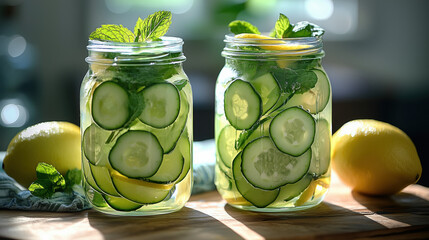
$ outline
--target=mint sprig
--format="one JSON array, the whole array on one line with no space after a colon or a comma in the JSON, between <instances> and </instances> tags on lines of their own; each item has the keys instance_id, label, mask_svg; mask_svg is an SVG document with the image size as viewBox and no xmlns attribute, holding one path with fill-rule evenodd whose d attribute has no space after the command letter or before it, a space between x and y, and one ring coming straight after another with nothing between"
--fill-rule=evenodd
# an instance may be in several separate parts
<instances>
[{"instance_id":1,"label":"mint sprig","mask_svg":"<svg viewBox=\"0 0 429 240\"><path fill-rule=\"evenodd\" d=\"M32 195L37 196L43 198L48 198L52 196L56 192L67 192L69 193L73 191L73 186L76 184L80 184L81 180L81 170L75 169L68 171L64 177L56 170L54 166L43 162L40 162L36 168L36 172L37 180L31 184L28 188Z\"/></svg>"},{"instance_id":2,"label":"mint sprig","mask_svg":"<svg viewBox=\"0 0 429 240\"><path fill-rule=\"evenodd\" d=\"M165 35L169 28L171 24L171 12L167 11L158 11L144 19L138 18L134 28L134 32L125 27L121 25L107 24L109 25L103 25L90 34L89 39L92 40L119 42L127 43L132 42L144 42L156 40Z\"/></svg>"},{"instance_id":3,"label":"mint sprig","mask_svg":"<svg viewBox=\"0 0 429 240\"><path fill-rule=\"evenodd\" d=\"M280 13L279 17L275 24L275 27L269 35L270 37L279 38L287 38L310 37L318 37L323 35L325 31L320 27L314 24L310 23L306 21L299 22L295 24L291 24L289 19L285 14ZM251 24L245 21L235 20L230 23L229 26L230 31L235 34L247 33L251 33L260 34L259 30Z\"/></svg>"},{"instance_id":4,"label":"mint sprig","mask_svg":"<svg viewBox=\"0 0 429 240\"><path fill-rule=\"evenodd\" d=\"M238 34L247 33L260 34L260 32L257 27L248 22L239 20L234 20L236 21L232 21L229 25L229 28L231 32L237 35Z\"/></svg>"}]
</instances>

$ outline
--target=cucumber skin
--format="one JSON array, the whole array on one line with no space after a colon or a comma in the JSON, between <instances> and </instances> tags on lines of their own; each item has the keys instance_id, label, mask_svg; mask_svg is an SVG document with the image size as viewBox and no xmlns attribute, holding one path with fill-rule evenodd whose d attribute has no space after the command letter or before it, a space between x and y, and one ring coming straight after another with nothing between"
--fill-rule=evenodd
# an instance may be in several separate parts
<instances>
[{"instance_id":1,"label":"cucumber skin","mask_svg":"<svg viewBox=\"0 0 429 240\"><path fill-rule=\"evenodd\" d=\"M115 197L108 196L106 195L102 195L103 197L103 198L108 205L110 207L118 211L122 211L126 212L133 211L140 209L143 205L141 204L135 203L127 199L119 197L117 197L119 200L128 201L133 204L135 205L133 206L129 206L127 207L120 204L115 204L115 203L111 201L114 200ZM111 200L108 198L112 198L113 199Z\"/></svg>"},{"instance_id":2,"label":"cucumber skin","mask_svg":"<svg viewBox=\"0 0 429 240\"><path fill-rule=\"evenodd\" d=\"M265 190L257 188L250 184L242 174L241 165L241 161L242 151L236 157L233 162L233 175L234 181L238 191L242 196L245 199L253 205L258 208L264 208L274 202L278 196L280 191L279 188L272 190ZM258 202L260 196L262 197L272 197L265 202ZM246 189L247 187L247 192L244 192ZM250 193L248 192L250 188ZM273 194L272 196L269 194Z\"/></svg>"}]
</instances>

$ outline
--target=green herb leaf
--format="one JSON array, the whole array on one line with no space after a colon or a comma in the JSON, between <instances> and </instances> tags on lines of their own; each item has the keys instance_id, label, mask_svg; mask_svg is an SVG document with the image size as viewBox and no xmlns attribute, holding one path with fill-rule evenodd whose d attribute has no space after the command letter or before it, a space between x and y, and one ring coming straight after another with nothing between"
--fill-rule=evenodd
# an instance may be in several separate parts
<instances>
[{"instance_id":1,"label":"green herb leaf","mask_svg":"<svg viewBox=\"0 0 429 240\"><path fill-rule=\"evenodd\" d=\"M51 196L57 191L61 191L65 189L66 182L62 175L51 165L46 163L41 162L37 165L36 170L36 175L38 179L30 185L29 190L33 195L46 198Z\"/></svg>"},{"instance_id":2,"label":"green herb leaf","mask_svg":"<svg viewBox=\"0 0 429 240\"><path fill-rule=\"evenodd\" d=\"M238 150L242 147L247 140L257 128L268 120L272 118L270 117L266 117L264 118L259 120L252 125L249 129L245 130L242 131L239 136L235 143L235 149Z\"/></svg>"},{"instance_id":3,"label":"green herb leaf","mask_svg":"<svg viewBox=\"0 0 429 240\"><path fill-rule=\"evenodd\" d=\"M260 34L260 32L257 27L253 26L251 23L244 21L238 20L234 20L236 21L232 21L229 25L229 30L236 35L239 34L243 33L247 33Z\"/></svg>"},{"instance_id":4,"label":"green herb leaf","mask_svg":"<svg viewBox=\"0 0 429 240\"><path fill-rule=\"evenodd\" d=\"M280 15L278 19L275 24L275 37L278 38L283 38L291 29L291 25L289 20L285 15L280 13Z\"/></svg>"},{"instance_id":5,"label":"green herb leaf","mask_svg":"<svg viewBox=\"0 0 429 240\"><path fill-rule=\"evenodd\" d=\"M94 40L108 41L119 42L132 42L135 40L135 36L130 30L125 27L121 25L115 25L109 24L111 25L102 25L101 28L97 28L95 31L90 34L89 39Z\"/></svg>"},{"instance_id":6,"label":"green herb leaf","mask_svg":"<svg viewBox=\"0 0 429 240\"><path fill-rule=\"evenodd\" d=\"M72 192L73 190L73 186L77 184L80 185L81 183L82 178L82 174L81 170L77 169L71 169L73 170L68 170L64 177L66 183L64 192Z\"/></svg>"},{"instance_id":7,"label":"green herb leaf","mask_svg":"<svg viewBox=\"0 0 429 240\"><path fill-rule=\"evenodd\" d=\"M49 198L54 192L52 189L52 184L49 180L45 179L41 179L43 180L37 180L30 185L29 188L28 188L32 195L37 196L43 198Z\"/></svg>"},{"instance_id":8,"label":"green herb leaf","mask_svg":"<svg viewBox=\"0 0 429 240\"><path fill-rule=\"evenodd\" d=\"M310 23L306 21L301 21L294 25L293 29L289 32L287 32L285 37L293 38L304 37L311 37L322 36L324 33L324 29L323 29L317 25Z\"/></svg>"},{"instance_id":9,"label":"green herb leaf","mask_svg":"<svg viewBox=\"0 0 429 240\"><path fill-rule=\"evenodd\" d=\"M317 81L317 75L313 71L304 69L293 70L288 68L272 68L272 72L273 76L277 81L283 93L294 94L298 94L303 93L314 87Z\"/></svg>"},{"instance_id":10,"label":"green herb leaf","mask_svg":"<svg viewBox=\"0 0 429 240\"><path fill-rule=\"evenodd\" d=\"M182 80L177 80L173 82L173 83L179 91L185 87L188 81L185 79L180 79Z\"/></svg>"},{"instance_id":11,"label":"green herb leaf","mask_svg":"<svg viewBox=\"0 0 429 240\"><path fill-rule=\"evenodd\" d=\"M48 180L53 184L55 188L62 188L62 190L65 186L65 180L61 174L55 169L55 167L49 164L42 162L37 165L36 170L36 174L38 179L41 180Z\"/></svg>"},{"instance_id":12,"label":"green herb leaf","mask_svg":"<svg viewBox=\"0 0 429 240\"><path fill-rule=\"evenodd\" d=\"M139 18L135 26L134 31L135 35L137 35L139 29L141 31L141 35L138 39L142 41L155 40L163 36L168 30L171 23L171 19L172 15L170 11L159 11L152 14L143 20Z\"/></svg>"}]
</instances>

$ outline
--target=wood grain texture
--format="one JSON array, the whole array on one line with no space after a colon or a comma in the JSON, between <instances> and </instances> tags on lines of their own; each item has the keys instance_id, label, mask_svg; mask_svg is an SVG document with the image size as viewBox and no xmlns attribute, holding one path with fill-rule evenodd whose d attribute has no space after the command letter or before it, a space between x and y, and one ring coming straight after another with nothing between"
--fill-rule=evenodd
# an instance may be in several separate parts
<instances>
[{"instance_id":1,"label":"wood grain texture","mask_svg":"<svg viewBox=\"0 0 429 240\"><path fill-rule=\"evenodd\" d=\"M351 191L339 181L337 177L333 176L333 183L325 200L318 206L302 212L286 213L261 213L242 211L226 205L216 191L193 196L183 209L172 214L144 217L123 217L106 215L92 210L76 213L55 213L33 212L0 210L0 237L6 238L31 239L202 239L206 240L215 239L368 239L425 239L429 234L429 189L419 185L411 185L399 194L385 198L367 197Z\"/></svg>"}]
</instances>

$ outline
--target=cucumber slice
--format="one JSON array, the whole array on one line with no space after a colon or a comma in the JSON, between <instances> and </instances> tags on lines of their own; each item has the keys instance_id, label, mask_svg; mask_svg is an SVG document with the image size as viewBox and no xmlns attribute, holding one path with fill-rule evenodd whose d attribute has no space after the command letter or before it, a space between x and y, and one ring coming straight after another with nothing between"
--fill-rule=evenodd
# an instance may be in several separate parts
<instances>
[{"instance_id":1,"label":"cucumber slice","mask_svg":"<svg viewBox=\"0 0 429 240\"><path fill-rule=\"evenodd\" d=\"M162 201L166 198L174 184L160 184L147 182L142 180L134 179L130 179L116 171L111 172L112 181L118 193L125 198L131 201L142 204L152 204L157 203Z\"/></svg>"},{"instance_id":2,"label":"cucumber slice","mask_svg":"<svg viewBox=\"0 0 429 240\"><path fill-rule=\"evenodd\" d=\"M94 179L91 171L90 164L89 160L86 159L84 155L83 157L82 162L82 168L84 175L84 177L86 181L91 187L99 192L103 192L97 185Z\"/></svg>"},{"instance_id":3,"label":"cucumber slice","mask_svg":"<svg viewBox=\"0 0 429 240\"><path fill-rule=\"evenodd\" d=\"M235 182L237 189L242 196L248 201L256 207L261 208L265 207L272 203L277 197L279 193L279 189L269 190L265 190L256 188L249 183L243 175L241 168L242 162L242 153L239 153L236 157L233 162L233 174Z\"/></svg>"},{"instance_id":4,"label":"cucumber slice","mask_svg":"<svg viewBox=\"0 0 429 240\"><path fill-rule=\"evenodd\" d=\"M313 88L306 92L301 94L296 94L286 103L286 107L301 106L305 109L309 111L313 114L320 112L325 108L328 103L330 98L331 88L328 78L324 71L317 69L312 70L317 76L317 80L316 84Z\"/></svg>"},{"instance_id":5,"label":"cucumber slice","mask_svg":"<svg viewBox=\"0 0 429 240\"><path fill-rule=\"evenodd\" d=\"M278 204L280 205L284 204L285 201L288 201L300 195L310 184L313 178L312 174L307 174L298 181L296 183L288 184L280 188L280 192L277 198L276 203L280 203Z\"/></svg>"},{"instance_id":6,"label":"cucumber slice","mask_svg":"<svg viewBox=\"0 0 429 240\"><path fill-rule=\"evenodd\" d=\"M86 182L85 183L83 186L85 192L85 196L88 201L93 205L99 207L106 207L107 205L107 204L104 199L102 193L96 190Z\"/></svg>"},{"instance_id":7,"label":"cucumber slice","mask_svg":"<svg viewBox=\"0 0 429 240\"><path fill-rule=\"evenodd\" d=\"M192 160L190 140L189 139L188 134L184 134L179 140L177 147L180 151L184 159L183 169L182 170L180 175L176 181L176 183L180 183L189 173L189 172L193 170L191 168Z\"/></svg>"},{"instance_id":8,"label":"cucumber slice","mask_svg":"<svg viewBox=\"0 0 429 240\"><path fill-rule=\"evenodd\" d=\"M88 162L91 170L92 175L96 184L101 191L101 192L114 196L120 196L113 185L112 180L110 176L109 170L107 167L101 166L92 165L92 164Z\"/></svg>"},{"instance_id":9,"label":"cucumber slice","mask_svg":"<svg viewBox=\"0 0 429 240\"><path fill-rule=\"evenodd\" d=\"M103 195L104 200L105 200L110 207L116 210L121 211L133 211L138 209L142 207L144 205L136 203L121 197L115 197L107 195Z\"/></svg>"},{"instance_id":10,"label":"cucumber slice","mask_svg":"<svg viewBox=\"0 0 429 240\"><path fill-rule=\"evenodd\" d=\"M130 130L119 137L110 152L109 157L109 162L113 168L125 176L133 178L146 178L155 174L161 165L163 157L163 150L156 137L151 133L146 131Z\"/></svg>"},{"instance_id":11,"label":"cucumber slice","mask_svg":"<svg viewBox=\"0 0 429 240\"><path fill-rule=\"evenodd\" d=\"M173 150L185 128L186 124L188 120L189 113L192 109L187 99L187 97L184 91L181 91L180 94L181 98L180 103L180 111L176 121L167 127L162 129L155 128L148 125L138 125L138 128L148 131L152 133L156 136L160 143L164 152L164 153L168 153Z\"/></svg>"},{"instance_id":12,"label":"cucumber slice","mask_svg":"<svg viewBox=\"0 0 429 240\"><path fill-rule=\"evenodd\" d=\"M265 74L251 81L250 82L255 89L259 94L261 98L262 102L262 113L264 114L274 106L278 100L280 96L281 92L280 88L277 82L270 72Z\"/></svg>"},{"instance_id":13,"label":"cucumber slice","mask_svg":"<svg viewBox=\"0 0 429 240\"><path fill-rule=\"evenodd\" d=\"M216 161L216 165L218 166L220 171L221 171L227 176L230 178L232 178L232 171L231 167L226 166L224 162L222 160L218 159Z\"/></svg>"},{"instance_id":14,"label":"cucumber slice","mask_svg":"<svg viewBox=\"0 0 429 240\"><path fill-rule=\"evenodd\" d=\"M324 119L320 119L316 121L316 127L315 138L314 142L312 146L312 158L310 167L309 172L313 173L317 176L323 175L328 171L330 163L331 138L331 128L329 123Z\"/></svg>"},{"instance_id":15,"label":"cucumber slice","mask_svg":"<svg viewBox=\"0 0 429 240\"><path fill-rule=\"evenodd\" d=\"M239 135L239 132L233 127L229 125L226 125L221 131L217 140L217 148L221 161L229 168L231 168L233 159L234 159L238 152L235 148L235 142Z\"/></svg>"},{"instance_id":16,"label":"cucumber slice","mask_svg":"<svg viewBox=\"0 0 429 240\"><path fill-rule=\"evenodd\" d=\"M143 99L143 108L142 112L139 117L142 122L156 128L163 128L168 126L173 123L176 119L179 113L180 107L180 96L179 92L173 84L166 82L163 83L155 84L145 88L142 90L141 95Z\"/></svg>"},{"instance_id":17,"label":"cucumber slice","mask_svg":"<svg viewBox=\"0 0 429 240\"><path fill-rule=\"evenodd\" d=\"M103 157L107 157L107 155L103 153L103 147L106 143L106 141L111 133L99 127L95 124L91 124L90 126L85 129L82 140L82 146L83 152L85 156L92 164L96 165Z\"/></svg>"},{"instance_id":18,"label":"cucumber slice","mask_svg":"<svg viewBox=\"0 0 429 240\"><path fill-rule=\"evenodd\" d=\"M92 101L92 117L95 122L101 127L107 130L114 130L120 128L125 125L128 121L131 115L130 106L130 101L128 92L122 87L118 84L112 81L107 81L99 85L95 90L93 94Z\"/></svg>"},{"instance_id":19,"label":"cucumber slice","mask_svg":"<svg viewBox=\"0 0 429 240\"><path fill-rule=\"evenodd\" d=\"M261 137L251 142L244 148L242 156L242 164L241 166L243 174L248 181L254 186L266 190L272 190L289 183L295 183L305 175L308 171L311 159L311 150L310 150L298 157L294 157L278 150L269 137Z\"/></svg>"},{"instance_id":20,"label":"cucumber slice","mask_svg":"<svg viewBox=\"0 0 429 240\"><path fill-rule=\"evenodd\" d=\"M262 112L262 101L259 95L251 84L242 80L238 79L229 85L224 94L224 103L225 115L228 120L233 127L239 130L246 129L250 128L260 117Z\"/></svg>"},{"instance_id":21,"label":"cucumber slice","mask_svg":"<svg viewBox=\"0 0 429 240\"><path fill-rule=\"evenodd\" d=\"M311 114L302 109L298 107L292 107L284 110L275 116L270 125L270 135L274 143L279 150L287 154L294 156L299 156L305 152L309 149L314 140L315 130L315 121Z\"/></svg>"},{"instance_id":22,"label":"cucumber slice","mask_svg":"<svg viewBox=\"0 0 429 240\"><path fill-rule=\"evenodd\" d=\"M215 170L215 184L218 189L227 190L231 190L232 188L232 180L228 175L227 177L226 173L221 170L219 165L217 164L216 163Z\"/></svg>"},{"instance_id":23,"label":"cucumber slice","mask_svg":"<svg viewBox=\"0 0 429 240\"><path fill-rule=\"evenodd\" d=\"M160 183L168 183L173 182L178 179L183 169L184 163L184 159L178 147L176 147L173 151L168 154L164 154L162 162L157 172L152 176L146 179L149 181Z\"/></svg>"}]
</instances>

